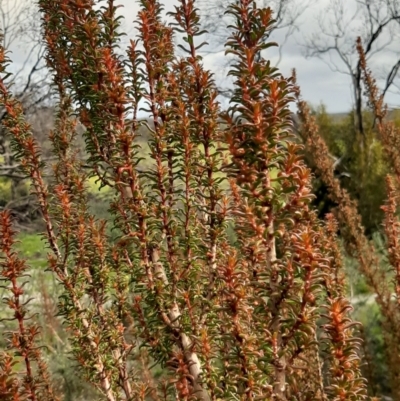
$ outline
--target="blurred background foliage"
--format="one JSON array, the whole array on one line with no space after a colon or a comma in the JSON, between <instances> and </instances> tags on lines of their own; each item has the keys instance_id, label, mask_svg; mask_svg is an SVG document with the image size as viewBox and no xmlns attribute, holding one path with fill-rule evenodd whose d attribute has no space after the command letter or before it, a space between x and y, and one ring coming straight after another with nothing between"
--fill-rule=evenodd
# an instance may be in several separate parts
<instances>
[{"instance_id":1,"label":"blurred background foliage","mask_svg":"<svg viewBox=\"0 0 400 401\"><path fill-rule=\"evenodd\" d=\"M349 112L348 114L330 115L323 104L313 108L313 113L317 121L321 135L326 142L330 150L331 156L335 161L336 169L336 174L340 180L342 185L358 203L359 210L366 233L370 238L377 232L381 230L383 212L380 206L384 203L386 197L385 178L389 168L385 158L382 145L377 137L372 114L368 111L363 111L363 117L365 132L362 136L355 127L354 112ZM315 203L321 218L335 206L328 197L327 190L319 176L315 173L314 192L316 196ZM306 154L306 159L311 167L314 168L310 157ZM397 115L392 112L392 118ZM400 123L396 118L396 124Z\"/></svg>"}]
</instances>

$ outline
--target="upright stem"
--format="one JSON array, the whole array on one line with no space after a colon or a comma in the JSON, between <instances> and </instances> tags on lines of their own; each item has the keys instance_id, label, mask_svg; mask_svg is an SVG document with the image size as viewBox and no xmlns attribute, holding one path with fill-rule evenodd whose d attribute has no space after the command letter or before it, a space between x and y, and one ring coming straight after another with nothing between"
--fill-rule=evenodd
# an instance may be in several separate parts
<instances>
[{"instance_id":1,"label":"upright stem","mask_svg":"<svg viewBox=\"0 0 400 401\"><path fill-rule=\"evenodd\" d=\"M274 346L275 362L275 380L273 388L274 394L278 400L286 400L285 389L286 391L286 357L283 353L280 357L278 353L282 351L281 314L277 304L279 295L271 301L273 318L271 326L272 328L272 333L274 341L273 348ZM274 231L273 222L271 222L268 230L271 238L270 241L270 248L268 252L267 263L268 264L267 269L271 271L274 267L277 260L276 255L276 248L275 239L273 235ZM271 283L272 290L273 294L276 287L280 284L276 281ZM280 279L277 275L276 280Z\"/></svg>"},{"instance_id":2,"label":"upright stem","mask_svg":"<svg viewBox=\"0 0 400 401\"><path fill-rule=\"evenodd\" d=\"M179 326L179 319L181 315L180 309L175 302L169 310L169 317L171 324L179 333L179 345L184 353L185 359L190 373L192 377L194 393L200 401L210 401L211 399L208 393L201 383L200 377L202 373L202 368L201 363L197 355L193 350L193 343L189 336L184 332L183 332ZM164 285L168 286L169 282L162 264L159 257L159 253L157 249L153 249L151 253L151 260L154 267L155 275L158 279L161 279Z\"/></svg>"}]
</instances>

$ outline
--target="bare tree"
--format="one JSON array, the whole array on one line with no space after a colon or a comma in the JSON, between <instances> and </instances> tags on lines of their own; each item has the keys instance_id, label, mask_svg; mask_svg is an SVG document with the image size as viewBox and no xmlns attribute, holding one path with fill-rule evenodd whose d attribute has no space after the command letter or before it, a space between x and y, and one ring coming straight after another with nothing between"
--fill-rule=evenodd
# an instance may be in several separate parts
<instances>
[{"instance_id":1,"label":"bare tree","mask_svg":"<svg viewBox=\"0 0 400 401\"><path fill-rule=\"evenodd\" d=\"M44 53L44 49L40 34L40 14L36 3L31 0L0 0L0 28L2 35L3 46L7 51L11 52L10 57L13 61L14 69L13 74L7 82L11 81L14 87L13 91L18 98L28 109L36 104L42 103L49 95L48 87L45 74L41 73L45 70Z\"/></svg>"},{"instance_id":2,"label":"bare tree","mask_svg":"<svg viewBox=\"0 0 400 401\"><path fill-rule=\"evenodd\" d=\"M363 136L365 132L362 115L363 104L362 99L363 95L361 67L356 49L356 39L360 36L369 65L373 68L375 59L379 59L379 77L383 81L382 88L384 95L394 85L400 65L400 48L396 49L394 45L398 41L400 34L400 0L331 0L327 6L318 17L318 32L314 32L311 36L306 39L306 57L318 57L327 64L332 71L349 75L352 87L356 128ZM382 69L382 54L390 55L391 64Z\"/></svg>"},{"instance_id":3,"label":"bare tree","mask_svg":"<svg viewBox=\"0 0 400 401\"><path fill-rule=\"evenodd\" d=\"M41 108L51 95L48 75L46 71L43 42L41 38L41 27L39 10L36 2L31 0L0 0L0 31L2 44L9 53L9 57L13 60L12 74L7 79L7 84L12 85L14 96L23 104L25 113L30 120L37 117L38 108ZM25 178L18 170L18 165L15 164L4 129L0 126L0 176L10 181L11 192L8 198L13 202L18 198L17 191L19 184ZM0 108L0 124L7 115L6 109ZM3 196L3 202L8 197Z\"/></svg>"},{"instance_id":4,"label":"bare tree","mask_svg":"<svg viewBox=\"0 0 400 401\"><path fill-rule=\"evenodd\" d=\"M258 7L270 7L273 11L273 17L275 21L274 27L271 31L266 40L272 39L279 34L279 41L278 56L275 65L279 65L282 57L282 50L290 37L299 29L300 22L300 18L305 11L315 0L255 0ZM208 33L208 42L209 46L205 51L202 47L202 51L207 55L222 53L224 52L224 44L230 34L231 29L229 27L231 22L231 17L225 13L227 7L231 2L231 0L198 0L198 6L202 15L203 27ZM219 87L219 91L221 95L229 97L231 94L231 89ZM230 59L225 57L225 63L224 67L228 68L230 64Z\"/></svg>"}]
</instances>

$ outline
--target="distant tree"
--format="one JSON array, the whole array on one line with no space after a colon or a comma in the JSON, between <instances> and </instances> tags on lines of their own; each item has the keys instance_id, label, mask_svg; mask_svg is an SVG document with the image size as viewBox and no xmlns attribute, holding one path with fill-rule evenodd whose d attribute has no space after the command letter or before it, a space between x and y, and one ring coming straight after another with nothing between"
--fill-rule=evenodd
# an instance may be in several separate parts
<instances>
[{"instance_id":1,"label":"distant tree","mask_svg":"<svg viewBox=\"0 0 400 401\"><path fill-rule=\"evenodd\" d=\"M9 0L0 0L0 29L3 34L3 45L6 50L10 52L10 58L13 59L18 55L18 63L14 63L14 69L13 74L8 77L7 82L13 85L15 93L19 100L23 103L28 114L34 106L42 103L45 99L49 97L49 81L45 73L45 62L44 58L45 48L41 35L40 15L37 3L30 0L21 0L17 1Z\"/></svg>"},{"instance_id":2,"label":"distant tree","mask_svg":"<svg viewBox=\"0 0 400 401\"><path fill-rule=\"evenodd\" d=\"M400 2L396 0L331 0L318 17L318 30L307 37L305 42L306 56L310 58L316 57L322 60L335 72L348 75L351 84L354 106L354 122L356 129L362 136L366 135L367 123L363 118L363 88L361 67L358 57L355 44L357 37L360 37L367 58L371 67L376 69L383 95L394 86L398 85L397 81L400 64L400 49L397 45L400 34ZM382 54L386 54L386 62L382 63ZM359 144L363 146L363 136Z\"/></svg>"},{"instance_id":3,"label":"distant tree","mask_svg":"<svg viewBox=\"0 0 400 401\"><path fill-rule=\"evenodd\" d=\"M35 113L45 105L47 106L51 95L50 85L51 81L46 73L44 56L45 48L41 35L40 15L37 3L31 0L0 0L0 29L3 35L2 42L11 59L18 58L13 65L13 73L4 79L8 85L12 85L15 96L23 105L25 114L31 122L34 118L36 128L43 113ZM2 207L10 201L13 202L15 212L20 214L21 218L28 216L32 208L27 205L31 205L31 199L27 196L27 189L24 183L24 178L19 172L3 128L0 128L0 179L3 185L0 195ZM6 117L8 111L1 107L0 112L0 122ZM41 141L47 136L49 130L44 130L44 134L39 130L34 132L39 134Z\"/></svg>"}]
</instances>

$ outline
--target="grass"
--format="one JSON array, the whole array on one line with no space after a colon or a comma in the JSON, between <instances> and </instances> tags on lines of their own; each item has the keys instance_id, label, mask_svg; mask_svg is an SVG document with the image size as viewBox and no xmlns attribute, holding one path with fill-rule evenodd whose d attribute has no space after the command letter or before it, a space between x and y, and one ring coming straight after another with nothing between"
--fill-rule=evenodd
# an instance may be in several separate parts
<instances>
[{"instance_id":1,"label":"grass","mask_svg":"<svg viewBox=\"0 0 400 401\"><path fill-rule=\"evenodd\" d=\"M19 233L17 237L18 243L16 244L16 248L19 253L20 258L27 260L28 265L32 267L33 269L46 267L47 263L47 254L46 243L39 234L25 233Z\"/></svg>"}]
</instances>

